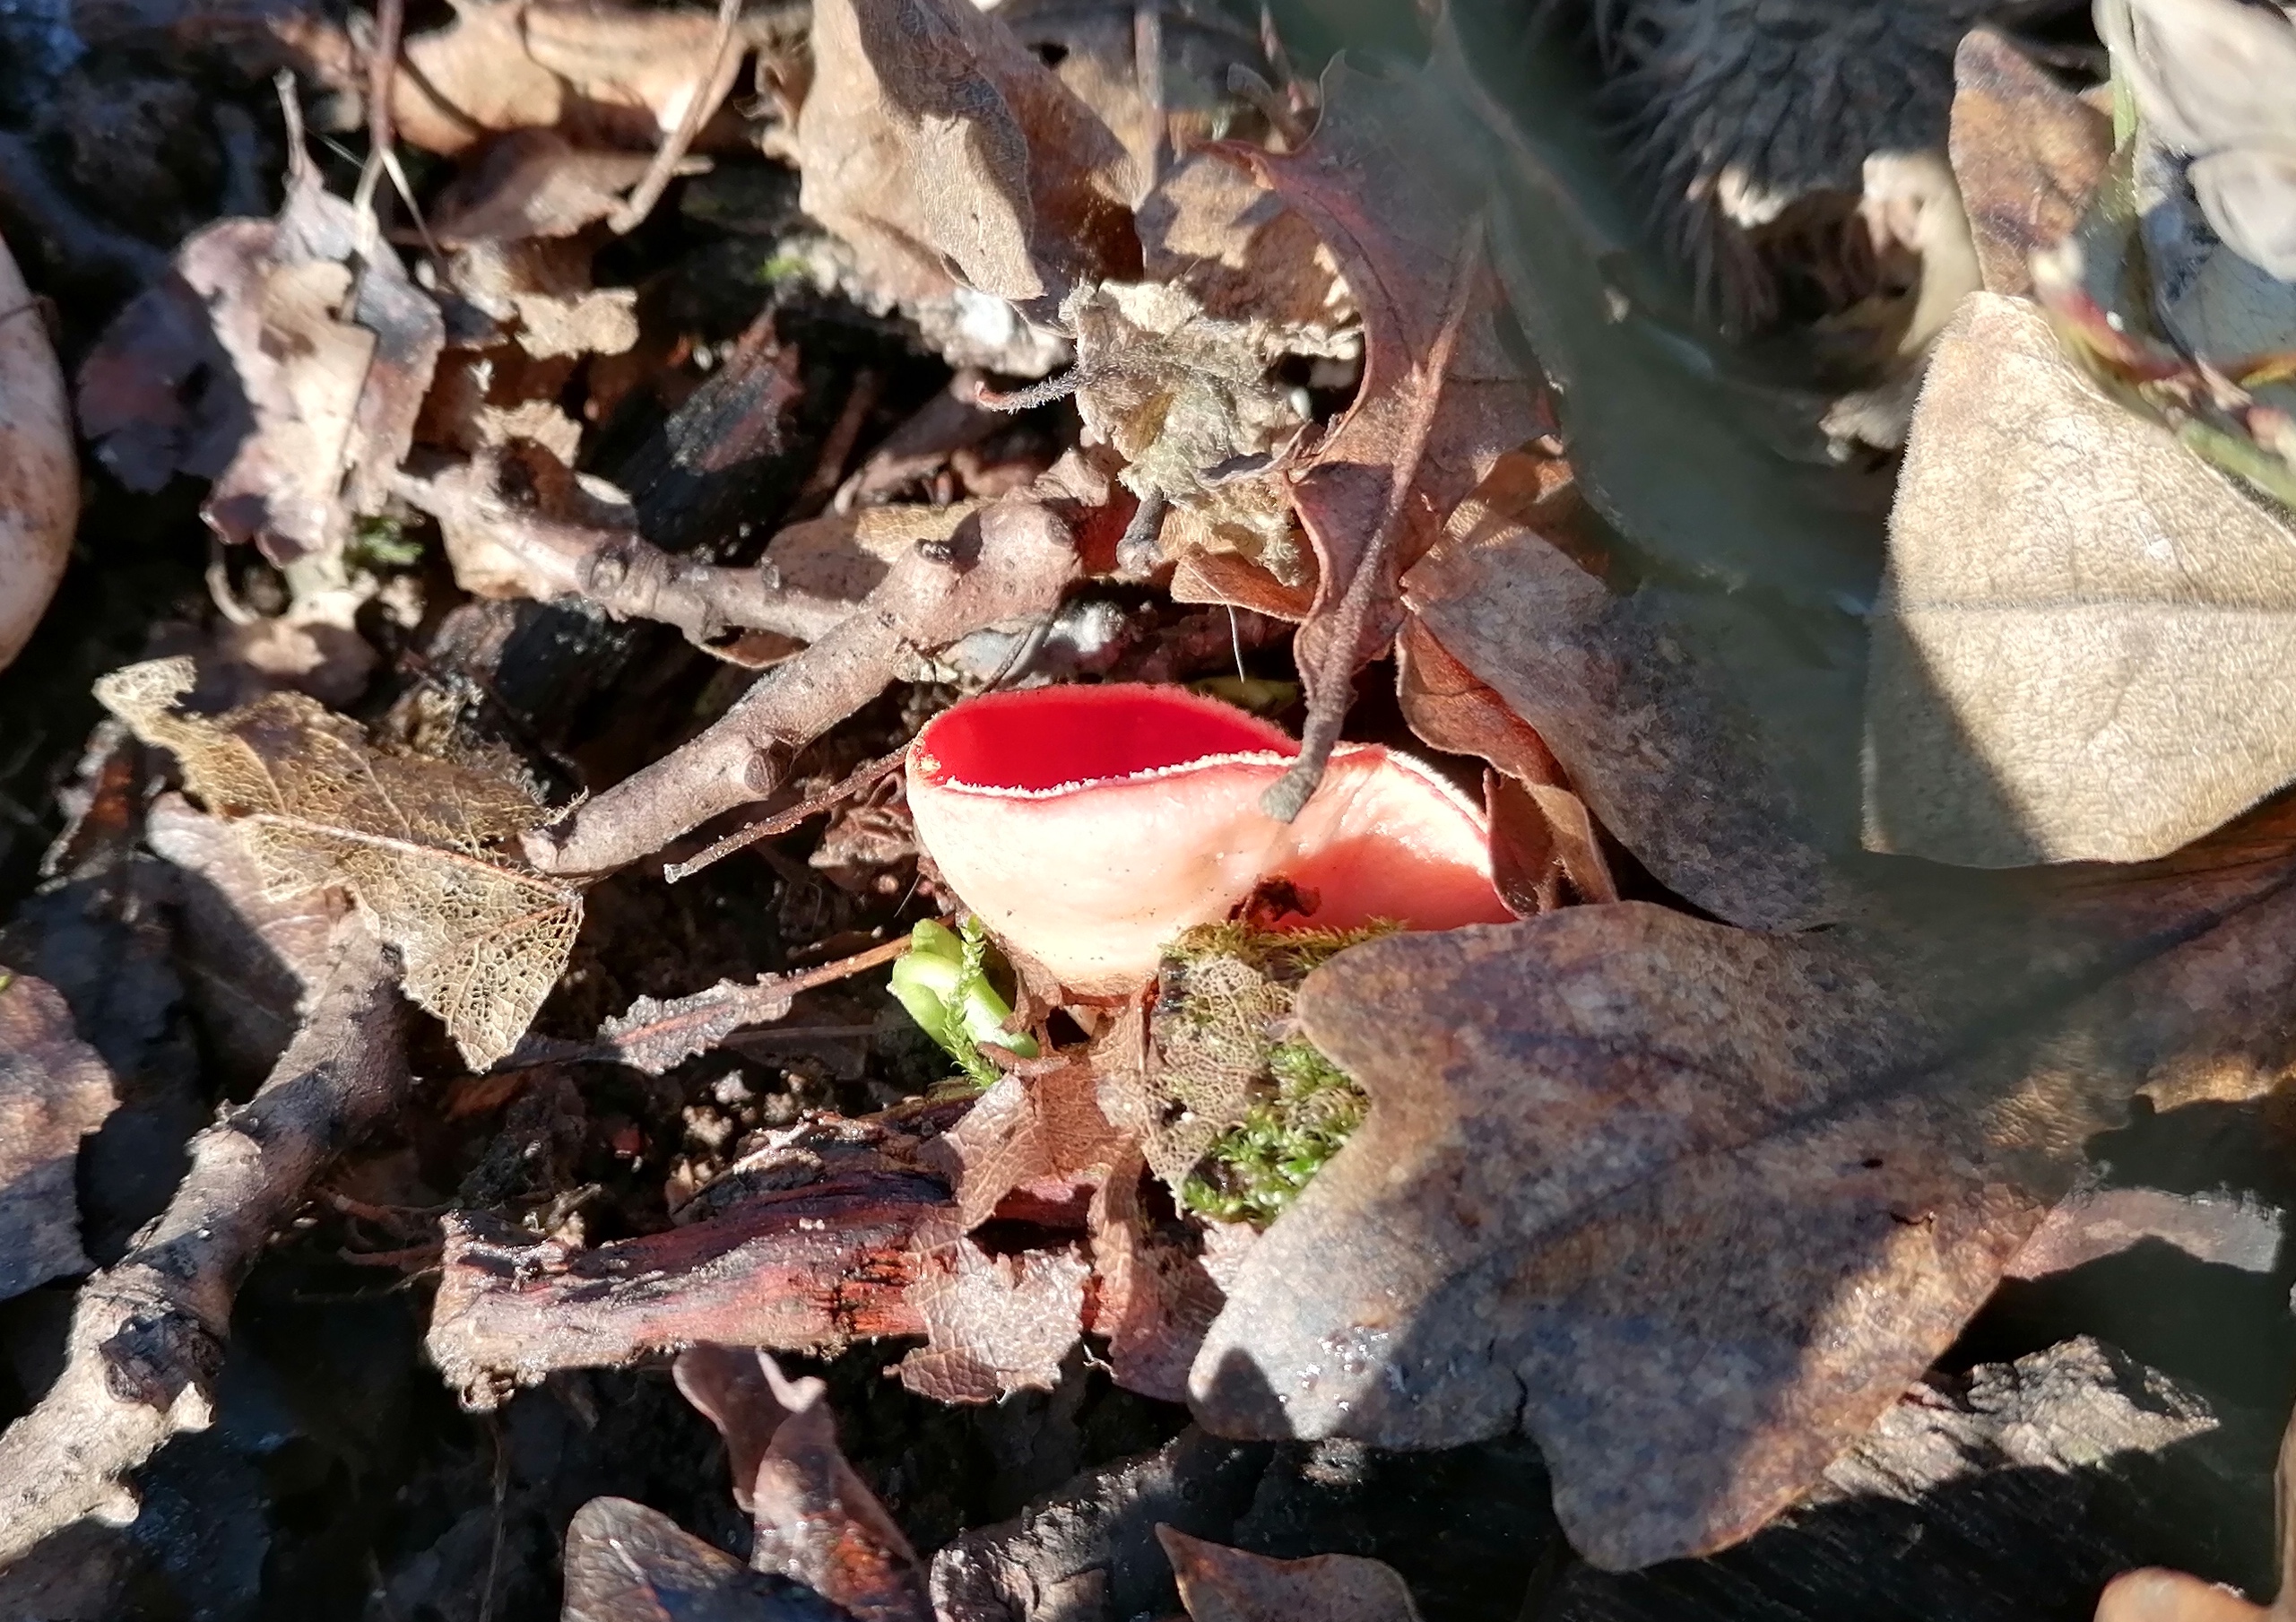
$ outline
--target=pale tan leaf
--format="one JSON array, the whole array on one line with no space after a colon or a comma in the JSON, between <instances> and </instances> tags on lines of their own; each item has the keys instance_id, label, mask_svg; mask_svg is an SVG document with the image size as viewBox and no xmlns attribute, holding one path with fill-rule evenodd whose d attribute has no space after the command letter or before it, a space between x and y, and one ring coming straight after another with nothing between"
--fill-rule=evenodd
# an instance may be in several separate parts
<instances>
[{"instance_id":1,"label":"pale tan leaf","mask_svg":"<svg viewBox=\"0 0 2296 1622\"><path fill-rule=\"evenodd\" d=\"M128 667L99 681L96 696L147 742L176 752L188 788L212 812L235 820L273 896L334 884L350 889L403 959L406 993L445 1022L468 1063L481 1070L511 1050L563 970L582 916L580 894L513 865L490 847L542 823L548 814L514 785L437 759L375 750L357 725L299 695L275 693L216 719L173 713L173 702L194 685L190 660L172 658Z\"/></svg>"},{"instance_id":2,"label":"pale tan leaf","mask_svg":"<svg viewBox=\"0 0 2296 1622\"><path fill-rule=\"evenodd\" d=\"M2032 304L1979 293L1941 339L1914 425L1892 525L1888 568L1876 616L1868 692L1866 840L1871 848L1972 866L2147 859L2197 838L2296 776L2296 533L2177 441L2173 431L2110 400L2064 357L2048 322Z\"/></svg>"},{"instance_id":3,"label":"pale tan leaf","mask_svg":"<svg viewBox=\"0 0 2296 1622\"><path fill-rule=\"evenodd\" d=\"M4 243L0 241L0 670L11 664L33 632L64 574L78 516L80 480L73 447L73 427L56 355L43 316Z\"/></svg>"}]
</instances>

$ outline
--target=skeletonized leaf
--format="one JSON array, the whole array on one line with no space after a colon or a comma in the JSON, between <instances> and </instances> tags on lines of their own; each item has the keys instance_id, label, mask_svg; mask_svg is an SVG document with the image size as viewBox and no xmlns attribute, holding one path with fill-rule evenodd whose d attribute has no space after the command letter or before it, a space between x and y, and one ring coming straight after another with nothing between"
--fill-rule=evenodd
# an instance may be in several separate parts
<instances>
[{"instance_id":1,"label":"skeletonized leaf","mask_svg":"<svg viewBox=\"0 0 2296 1622\"><path fill-rule=\"evenodd\" d=\"M1936 350L1903 465L1884 592L1876 611L1867 702L1867 842L1872 848L1978 867L2083 860L2134 861L2164 854L2216 827L2296 776L2296 530L2245 496L2162 427L2113 403L2066 360L2044 316L2027 303L1980 293L1967 303Z\"/></svg>"},{"instance_id":2,"label":"skeletonized leaf","mask_svg":"<svg viewBox=\"0 0 2296 1622\"><path fill-rule=\"evenodd\" d=\"M992 1254L951 1226L944 1234L919 1233L916 1278L903 1297L923 1319L930 1344L907 1353L897 1368L903 1384L923 1395L950 1403L991 1402L1020 1389L1049 1390L1059 1382L1061 1361L1079 1338L1089 1267L1073 1250L1040 1250L1005 1255Z\"/></svg>"},{"instance_id":3,"label":"skeletonized leaf","mask_svg":"<svg viewBox=\"0 0 2296 1622\"><path fill-rule=\"evenodd\" d=\"M188 788L212 811L237 822L273 896L341 884L375 917L379 935L402 955L407 995L444 1021L467 1063L482 1070L513 1048L562 971L582 919L581 896L490 853L495 844L541 824L548 814L515 785L439 759L375 750L357 725L298 694L275 693L216 719L173 713L173 703L195 685L191 661L178 658L129 666L98 681L96 696L144 742L176 752Z\"/></svg>"}]
</instances>

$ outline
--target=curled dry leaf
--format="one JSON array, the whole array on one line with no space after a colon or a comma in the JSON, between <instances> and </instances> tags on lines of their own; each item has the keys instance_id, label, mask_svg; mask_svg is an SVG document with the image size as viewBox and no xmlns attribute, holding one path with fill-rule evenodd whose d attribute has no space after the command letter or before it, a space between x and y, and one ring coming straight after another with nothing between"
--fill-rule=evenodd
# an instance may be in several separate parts
<instances>
[{"instance_id":1,"label":"curled dry leaf","mask_svg":"<svg viewBox=\"0 0 2296 1622\"><path fill-rule=\"evenodd\" d=\"M939 1234L921 1228L915 1276L903 1299L923 1320L929 1344L906 1354L898 1366L899 1378L911 1391L946 1403L986 1403L1023 1389L1050 1390L1060 1382L1061 1363L1080 1337L1088 1265L1071 1247L994 1254L949 1225Z\"/></svg>"},{"instance_id":2,"label":"curled dry leaf","mask_svg":"<svg viewBox=\"0 0 2296 1622\"><path fill-rule=\"evenodd\" d=\"M1137 211L1147 278L1183 287L1211 316L1231 321L1263 321L1274 326L1333 337L1357 319L1354 301L1331 252L1310 222L1246 168L1216 152L1198 151L1180 159Z\"/></svg>"},{"instance_id":3,"label":"curled dry leaf","mask_svg":"<svg viewBox=\"0 0 2296 1622\"><path fill-rule=\"evenodd\" d=\"M1972 235L1986 291L2019 297L2032 293L2031 255L2066 239L2079 223L2112 152L2110 117L2066 90L2000 34L1981 27L1965 36L1957 50L1949 152Z\"/></svg>"},{"instance_id":4,"label":"curled dry leaf","mask_svg":"<svg viewBox=\"0 0 2296 1622\"><path fill-rule=\"evenodd\" d=\"M58 366L40 306L33 298L4 241L0 243L0 671L11 664L28 641L54 594L67 564L79 511L79 477L73 448L73 429Z\"/></svg>"},{"instance_id":5,"label":"curled dry leaf","mask_svg":"<svg viewBox=\"0 0 2296 1622\"><path fill-rule=\"evenodd\" d=\"M1498 456L1553 426L1538 385L1506 345L1503 294L1489 258L1477 189L1457 171L1415 160L1425 133L1414 126L1418 91L1409 84L1368 77L1341 64L1328 76L1324 112L1306 149L1287 157L1236 146L1222 150L1252 168L1282 200L1308 221L1334 255L1363 315L1365 367L1356 398L1346 414L1288 480L1291 499L1317 555L1317 595L1295 643L1311 707L1300 759L1269 810L1295 816L1338 740L1357 671L1386 653L1402 620L1399 578L1433 544L1451 508L1480 482Z\"/></svg>"},{"instance_id":6,"label":"curled dry leaf","mask_svg":"<svg viewBox=\"0 0 2296 1622\"><path fill-rule=\"evenodd\" d=\"M672 1370L680 1391L716 1425L727 1445L736 1501L756 1523L751 1566L800 1582L862 1622L931 1622L922 1571L905 1537L840 1452L825 1382L810 1376L790 1381L764 1351L704 1344L680 1353Z\"/></svg>"},{"instance_id":7,"label":"curled dry leaf","mask_svg":"<svg viewBox=\"0 0 2296 1622\"><path fill-rule=\"evenodd\" d=\"M1385 1563L1361 1557L1329 1554L1292 1560L1275 1559L1189 1536L1173 1526L1159 1524L1156 1532L1171 1563L1191 1622L1418 1622L1419 1614L1401 1577Z\"/></svg>"},{"instance_id":8,"label":"curled dry leaf","mask_svg":"<svg viewBox=\"0 0 2296 1622\"><path fill-rule=\"evenodd\" d=\"M2287 633L2296 609L2296 533L2153 421L2122 408L2066 360L2043 315L2030 304L1983 293L1971 299L1937 347L1901 479L1884 589L1876 612L1868 690L1866 838L1871 848L1973 866L2153 858L2200 837L2296 777L2296 663Z\"/></svg>"},{"instance_id":9,"label":"curled dry leaf","mask_svg":"<svg viewBox=\"0 0 2296 1622\"><path fill-rule=\"evenodd\" d=\"M226 540L256 542L274 562L340 549L354 516L381 512L398 464L405 455L446 335L438 308L411 282L394 254L367 240L371 222L325 190L315 169L297 152L285 203L276 220L224 219L192 235L178 251L171 274L125 308L82 368L78 395L82 424L106 462L131 489L156 490L178 469L215 479L202 516Z\"/></svg>"},{"instance_id":10,"label":"curled dry leaf","mask_svg":"<svg viewBox=\"0 0 2296 1622\"><path fill-rule=\"evenodd\" d=\"M1765 735L1737 699L1716 656L1670 594L1651 587L1620 597L1499 500L1462 502L1441 542L1405 577L1405 603L1434 647L1503 704L1558 759L1588 810L1668 887L1715 915L1751 927L1798 928L1836 915L1842 903L1823 848ZM1409 697L1415 709L1453 738L1529 784L1529 743L1495 734L1486 711L1468 736L1458 704L1438 719L1425 694ZM1580 840L1569 804L1554 799L1549 820L1559 839ZM1589 856L1580 857L1588 889L1599 893L1603 882Z\"/></svg>"},{"instance_id":11,"label":"curled dry leaf","mask_svg":"<svg viewBox=\"0 0 2296 1622\"><path fill-rule=\"evenodd\" d=\"M1291 902L1277 910L1295 926L1345 930L1383 918L1437 929L1509 916L1491 884L1486 837L1479 812L1425 767L1377 745L1345 745L1333 758L1326 788L1297 820L1282 823L1261 810L1261 795L1283 779L1299 749L1278 727L1181 689L1113 683L986 695L950 707L922 730L908 756L908 801L921 842L957 894L994 930L1079 993L1124 994L1154 976L1161 948L1189 926L1222 921L1262 886L1282 880Z\"/></svg>"},{"instance_id":12,"label":"curled dry leaf","mask_svg":"<svg viewBox=\"0 0 2296 1622\"><path fill-rule=\"evenodd\" d=\"M1373 1108L1355 1137L1245 1257L1191 1375L1198 1416L1223 1435L1353 1436L1388 1447L1439 1447L1522 1427L1549 1462L1563 1528L1593 1564L1619 1569L1711 1550L1747 1535L1802 1493L1957 1335L2075 1173L2084 1138L2124 1119L2132 1090L2158 1105L2265 1091L2291 1055L2277 991L2296 964L2296 814L2283 806L2158 865L1924 889L1899 919L1789 938L1737 932L1639 904L1565 909L1511 927L1391 937L1346 951L1308 979L1296 1006L1305 1036L1365 1087Z\"/></svg>"},{"instance_id":13,"label":"curled dry leaf","mask_svg":"<svg viewBox=\"0 0 2296 1622\"><path fill-rule=\"evenodd\" d=\"M560 1622L845 1622L846 1613L799 1583L775 1574L748 1570L731 1556L683 1530L660 1512L626 1499L602 1496L586 1502L568 1523L563 1559L565 1593Z\"/></svg>"},{"instance_id":14,"label":"curled dry leaf","mask_svg":"<svg viewBox=\"0 0 2296 1622\"><path fill-rule=\"evenodd\" d=\"M579 892L542 880L491 852L496 844L538 826L548 813L510 783L438 759L377 751L358 726L297 694L273 694L216 719L173 713L172 704L195 685L188 658L133 665L100 680L96 696L146 743L173 750L192 794L238 826L274 897L334 884L348 888L403 962L406 994L444 1021L469 1064L482 1070L511 1050L563 970L582 917Z\"/></svg>"},{"instance_id":15,"label":"curled dry leaf","mask_svg":"<svg viewBox=\"0 0 2296 1622\"><path fill-rule=\"evenodd\" d=\"M1015 303L1044 299L1048 310L1081 282L1137 276L1140 252L1129 208L1137 188L1131 160L1113 133L995 16L963 0L822 0L813 10L814 81L797 119L795 139L803 209L854 246L871 278L897 298L930 298L948 293L953 281Z\"/></svg>"},{"instance_id":16,"label":"curled dry leaf","mask_svg":"<svg viewBox=\"0 0 2296 1622\"><path fill-rule=\"evenodd\" d=\"M55 990L40 980L0 967L0 1301L58 1277L86 1271L92 1264L81 1250L75 1177L81 1139L98 1129L117 1103L111 1075L97 1054L78 1039L68 1008Z\"/></svg>"}]
</instances>

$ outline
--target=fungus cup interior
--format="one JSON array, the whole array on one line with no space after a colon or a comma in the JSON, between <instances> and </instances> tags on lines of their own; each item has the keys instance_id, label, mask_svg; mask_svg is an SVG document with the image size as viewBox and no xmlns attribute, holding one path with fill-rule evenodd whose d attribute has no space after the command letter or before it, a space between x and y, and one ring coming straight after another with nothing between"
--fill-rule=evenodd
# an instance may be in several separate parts
<instances>
[{"instance_id":1,"label":"fungus cup interior","mask_svg":"<svg viewBox=\"0 0 2296 1622\"><path fill-rule=\"evenodd\" d=\"M1085 995L1124 995L1154 976L1163 946L1191 925L1225 920L1274 880L1293 887L1299 905L1275 927L1347 928L1382 919L1425 930L1510 918L1491 881L1486 828L1480 810L1420 763L1375 745L1342 745L1310 806L1288 826L1260 811L1260 795L1285 772L1299 747L1280 727L1176 687L1108 683L987 695L955 705L922 731L907 760L909 799L920 841L957 897L1002 938Z\"/></svg>"}]
</instances>

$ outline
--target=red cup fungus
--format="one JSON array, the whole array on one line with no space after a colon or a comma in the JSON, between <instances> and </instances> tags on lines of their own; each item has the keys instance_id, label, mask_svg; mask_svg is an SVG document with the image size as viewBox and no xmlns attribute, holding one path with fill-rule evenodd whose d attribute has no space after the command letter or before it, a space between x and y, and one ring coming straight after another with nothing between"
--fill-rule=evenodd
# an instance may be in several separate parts
<instances>
[{"instance_id":1,"label":"red cup fungus","mask_svg":"<svg viewBox=\"0 0 2296 1622\"><path fill-rule=\"evenodd\" d=\"M1302 816L1287 826L1260 810L1261 794L1284 775L1299 745L1279 728L1219 702L1169 685L1063 685L982 696L956 704L923 728L907 756L907 791L919 839L958 898L996 933L1081 994L1117 995L1137 989L1157 972L1161 949L1190 926L1224 920L1280 880L1309 910L1253 916L1271 928L1348 929L1382 919L1421 930L1511 920L1492 882L1486 822L1479 809L1421 763L1377 745L1342 743Z\"/></svg>"}]
</instances>

